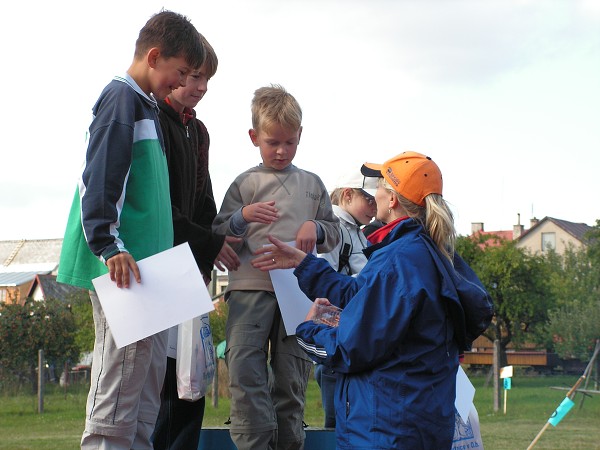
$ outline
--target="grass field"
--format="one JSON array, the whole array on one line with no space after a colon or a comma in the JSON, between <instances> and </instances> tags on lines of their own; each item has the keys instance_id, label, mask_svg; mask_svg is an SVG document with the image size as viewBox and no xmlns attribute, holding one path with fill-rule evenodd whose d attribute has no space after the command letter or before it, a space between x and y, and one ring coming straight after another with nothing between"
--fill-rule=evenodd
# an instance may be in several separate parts
<instances>
[{"instance_id":1,"label":"grass field","mask_svg":"<svg viewBox=\"0 0 600 450\"><path fill-rule=\"evenodd\" d=\"M67 392L53 385L48 385L44 403L44 414L37 414L37 396L24 394L0 397L0 450L78 450L82 428L87 390L85 386L71 386ZM544 425L549 417L565 396L566 391L552 390L550 386L573 386L578 376L521 377L515 374L507 402L507 414L503 414L502 402L498 412L493 411L493 387L484 387L484 377L470 377L476 388L475 404L479 414L483 441L486 450L526 449ZM535 447L536 450L577 449L587 450L600 449L600 396L586 397L581 408L582 397L579 393L575 399L575 406L556 428L550 426L541 437ZM320 427L323 422L319 389L312 378L307 393L305 421L309 426ZM204 427L221 427L227 419L229 403L226 398L220 398L216 410L212 405L212 399L207 397Z\"/></svg>"}]
</instances>

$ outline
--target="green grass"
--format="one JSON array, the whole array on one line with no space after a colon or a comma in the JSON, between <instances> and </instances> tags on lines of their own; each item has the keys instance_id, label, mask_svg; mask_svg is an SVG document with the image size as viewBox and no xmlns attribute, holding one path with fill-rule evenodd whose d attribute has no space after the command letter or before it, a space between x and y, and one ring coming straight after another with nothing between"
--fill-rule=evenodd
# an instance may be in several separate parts
<instances>
[{"instance_id":1,"label":"green grass","mask_svg":"<svg viewBox=\"0 0 600 450\"><path fill-rule=\"evenodd\" d=\"M470 378L476 388L475 401L479 416L483 442L486 450L502 449L526 449L543 427L550 416L566 395L567 391L553 390L549 386L560 386L570 388L577 380L579 376L525 376L521 377L517 375L512 381L512 389L507 392L507 411L505 416L503 409L503 401L504 397L502 392L499 412L493 412L493 387L484 388L484 378ZM575 406L556 427L549 426L535 445L535 450L576 449L600 449L600 395L584 398L580 393L574 398Z\"/></svg>"},{"instance_id":2,"label":"green grass","mask_svg":"<svg viewBox=\"0 0 600 450\"><path fill-rule=\"evenodd\" d=\"M87 388L83 386L70 387L67 393L55 386L47 385L43 414L37 414L37 398L34 394L0 395L0 450L78 450L82 430ZM484 377L470 377L476 388L475 402L479 415L485 450L526 449L545 424L548 418L565 396L566 391L551 390L549 386L573 386L578 376L520 376L516 374L512 384L513 388L508 393L507 412L504 416L502 398L499 412L493 412L493 387L484 387ZM556 428L551 426L545 432L535 446L535 450L562 449L600 449L600 395L586 398L580 410L582 397L579 393L575 399L575 406ZM319 389L315 381L311 378L307 394L305 421L309 426L320 427L323 421ZM229 399L220 398L216 410L212 405L212 398L207 397L204 427L222 427L229 416Z\"/></svg>"}]
</instances>

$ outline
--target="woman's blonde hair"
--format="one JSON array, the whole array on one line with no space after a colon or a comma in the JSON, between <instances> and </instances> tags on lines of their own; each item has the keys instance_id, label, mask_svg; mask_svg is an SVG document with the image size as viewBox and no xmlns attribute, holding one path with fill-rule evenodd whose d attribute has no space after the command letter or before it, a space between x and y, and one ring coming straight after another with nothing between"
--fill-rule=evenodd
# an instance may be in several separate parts
<instances>
[{"instance_id":1,"label":"woman's blonde hair","mask_svg":"<svg viewBox=\"0 0 600 450\"><path fill-rule=\"evenodd\" d=\"M453 215L447 203L440 194L430 194L425 197L425 206L420 206L410 201L395 191L392 187L385 179L381 178L380 183L383 187L395 195L399 203L404 209L409 217L419 221L445 257L452 263L455 250L456 238L456 232L454 224Z\"/></svg>"}]
</instances>

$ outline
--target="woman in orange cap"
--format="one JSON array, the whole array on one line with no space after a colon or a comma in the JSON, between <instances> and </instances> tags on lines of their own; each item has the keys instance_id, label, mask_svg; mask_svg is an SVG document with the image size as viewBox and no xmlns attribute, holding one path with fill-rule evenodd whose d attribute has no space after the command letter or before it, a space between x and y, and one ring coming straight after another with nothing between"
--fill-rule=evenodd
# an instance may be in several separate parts
<instances>
[{"instance_id":1,"label":"woman in orange cap","mask_svg":"<svg viewBox=\"0 0 600 450\"><path fill-rule=\"evenodd\" d=\"M455 423L455 393L459 354L470 347L471 343L490 323L493 311L490 297L475 274L454 251L455 233L452 214L442 195L442 173L430 157L414 152L405 152L381 164L364 164L362 174L380 178L376 194L377 218L388 224L379 229L366 251L368 262L356 278L336 273L326 262L271 238L272 245L258 251L253 264L263 270L296 267L294 272L302 291L316 303L296 331L298 342L314 360L332 367L338 375L335 394L337 448L434 449L451 448ZM314 321L319 306L329 304L343 308L336 328Z\"/></svg>"}]
</instances>

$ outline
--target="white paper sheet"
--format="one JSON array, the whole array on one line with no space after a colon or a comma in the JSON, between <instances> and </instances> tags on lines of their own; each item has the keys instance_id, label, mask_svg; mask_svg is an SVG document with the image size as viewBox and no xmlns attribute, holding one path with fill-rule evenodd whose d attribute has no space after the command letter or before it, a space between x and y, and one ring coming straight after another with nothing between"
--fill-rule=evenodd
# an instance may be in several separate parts
<instances>
[{"instance_id":1,"label":"white paper sheet","mask_svg":"<svg viewBox=\"0 0 600 450\"><path fill-rule=\"evenodd\" d=\"M134 279L128 288L119 288L112 282L107 274L92 280L112 333L119 348L171 327L192 318L215 310L202 277L188 244L185 243L137 262L142 281L139 285Z\"/></svg>"},{"instance_id":2,"label":"white paper sheet","mask_svg":"<svg viewBox=\"0 0 600 450\"><path fill-rule=\"evenodd\" d=\"M278 269L270 271L271 278L285 327L287 335L295 335L297 326L304 321L313 303L300 289L298 285L297 279L293 274L293 269Z\"/></svg>"},{"instance_id":3,"label":"white paper sheet","mask_svg":"<svg viewBox=\"0 0 600 450\"><path fill-rule=\"evenodd\" d=\"M469 413L473 404L475 389L461 366L459 365L456 378L456 390L455 407L464 422L467 423L469 417Z\"/></svg>"},{"instance_id":4,"label":"white paper sheet","mask_svg":"<svg viewBox=\"0 0 600 450\"><path fill-rule=\"evenodd\" d=\"M300 289L296 278L293 273L294 269L279 269L269 271L277 299L284 323L287 335L295 335L297 326L304 321L313 303ZM295 242L287 242L287 244L295 247Z\"/></svg>"}]
</instances>

